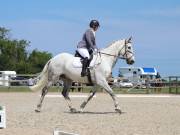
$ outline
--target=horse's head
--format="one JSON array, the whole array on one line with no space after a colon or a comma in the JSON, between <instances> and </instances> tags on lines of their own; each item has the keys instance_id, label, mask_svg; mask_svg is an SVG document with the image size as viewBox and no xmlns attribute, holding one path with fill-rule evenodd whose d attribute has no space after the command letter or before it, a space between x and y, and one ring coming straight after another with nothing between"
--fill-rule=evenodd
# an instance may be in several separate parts
<instances>
[{"instance_id":1,"label":"horse's head","mask_svg":"<svg viewBox=\"0 0 180 135\"><path fill-rule=\"evenodd\" d=\"M123 59L126 59L127 64L128 64L132 65L135 61L135 60L132 44L132 37L131 37L127 39L126 38L124 45L122 49L120 50L119 55L122 56Z\"/></svg>"}]
</instances>

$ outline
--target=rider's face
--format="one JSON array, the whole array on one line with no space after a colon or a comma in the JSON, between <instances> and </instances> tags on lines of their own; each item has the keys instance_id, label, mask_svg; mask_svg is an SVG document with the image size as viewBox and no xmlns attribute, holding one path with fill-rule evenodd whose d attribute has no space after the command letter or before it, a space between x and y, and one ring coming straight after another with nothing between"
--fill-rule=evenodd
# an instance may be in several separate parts
<instances>
[{"instance_id":1,"label":"rider's face","mask_svg":"<svg viewBox=\"0 0 180 135\"><path fill-rule=\"evenodd\" d=\"M94 27L93 30L96 31L98 30L98 27Z\"/></svg>"}]
</instances>

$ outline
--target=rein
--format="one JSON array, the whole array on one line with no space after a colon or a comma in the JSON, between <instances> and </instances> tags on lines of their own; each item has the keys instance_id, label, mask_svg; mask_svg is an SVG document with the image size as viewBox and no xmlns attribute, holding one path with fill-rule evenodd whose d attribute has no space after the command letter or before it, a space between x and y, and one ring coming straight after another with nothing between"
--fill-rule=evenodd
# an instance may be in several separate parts
<instances>
[{"instance_id":1,"label":"rein","mask_svg":"<svg viewBox=\"0 0 180 135\"><path fill-rule=\"evenodd\" d=\"M115 55L107 53L102 52L98 52L98 53L110 56L115 57L117 57L121 59L125 59L125 58L118 55Z\"/></svg>"},{"instance_id":2,"label":"rein","mask_svg":"<svg viewBox=\"0 0 180 135\"><path fill-rule=\"evenodd\" d=\"M125 42L124 46L121 48L120 53L122 51L125 46L125 52L122 56L110 54L109 53L99 52L100 54L104 54L110 56L116 57L120 59L127 59L123 56L126 56L128 51L126 45L128 43Z\"/></svg>"},{"instance_id":3,"label":"rein","mask_svg":"<svg viewBox=\"0 0 180 135\"><path fill-rule=\"evenodd\" d=\"M132 58L133 56L133 52L132 52L129 50L128 49L127 44L131 42L126 42L126 40L124 45L119 52L118 55L116 55L112 54L99 51L96 52L97 55L98 53L101 59L101 54L102 54L113 57L120 59L124 59L128 60ZM127 52L128 54L128 52L132 54L131 58L130 56L129 58ZM125 50L124 54L119 54L121 53L124 48ZM101 62L97 64L98 66Z\"/></svg>"}]
</instances>

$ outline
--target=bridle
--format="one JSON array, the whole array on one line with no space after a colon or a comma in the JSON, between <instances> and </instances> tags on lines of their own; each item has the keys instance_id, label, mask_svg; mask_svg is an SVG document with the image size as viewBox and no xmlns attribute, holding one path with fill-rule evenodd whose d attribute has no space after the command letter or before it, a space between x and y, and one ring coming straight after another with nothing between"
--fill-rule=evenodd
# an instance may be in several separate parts
<instances>
[{"instance_id":1,"label":"bridle","mask_svg":"<svg viewBox=\"0 0 180 135\"><path fill-rule=\"evenodd\" d=\"M125 40L125 44L124 45L119 52L118 55L108 54L110 53L105 53L100 51L98 52L100 55L103 54L109 56L115 57L121 59L127 59L127 60L132 58L133 56L132 54L131 57L128 58L128 57L127 53L129 53L133 54L133 52L131 52L128 48L127 44L129 43L131 43ZM125 50L124 54L120 55L122 56L119 55L124 48L125 48Z\"/></svg>"}]
</instances>

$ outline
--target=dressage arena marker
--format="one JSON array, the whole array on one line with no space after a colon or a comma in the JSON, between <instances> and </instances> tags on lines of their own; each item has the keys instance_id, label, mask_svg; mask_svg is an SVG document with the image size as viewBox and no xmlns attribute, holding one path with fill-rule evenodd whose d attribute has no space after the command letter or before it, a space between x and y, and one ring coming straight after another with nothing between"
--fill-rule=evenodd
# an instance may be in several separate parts
<instances>
[{"instance_id":1,"label":"dressage arena marker","mask_svg":"<svg viewBox=\"0 0 180 135\"><path fill-rule=\"evenodd\" d=\"M54 131L53 135L77 135L79 134L70 133L66 133L68 132L61 131L57 129L55 130Z\"/></svg>"},{"instance_id":2,"label":"dressage arena marker","mask_svg":"<svg viewBox=\"0 0 180 135\"><path fill-rule=\"evenodd\" d=\"M5 106L0 106L0 128L6 128L6 113Z\"/></svg>"},{"instance_id":3,"label":"dressage arena marker","mask_svg":"<svg viewBox=\"0 0 180 135\"><path fill-rule=\"evenodd\" d=\"M142 94L117 94L116 96L119 98L169 98L180 97L180 95L174 95L166 94L168 95L164 94L156 94L158 95L154 94L150 94L148 95ZM86 98L90 95L70 95L70 98ZM53 98L63 98L63 96L61 95L51 95L49 94L44 97ZM95 94L94 97L97 97Z\"/></svg>"}]
</instances>

